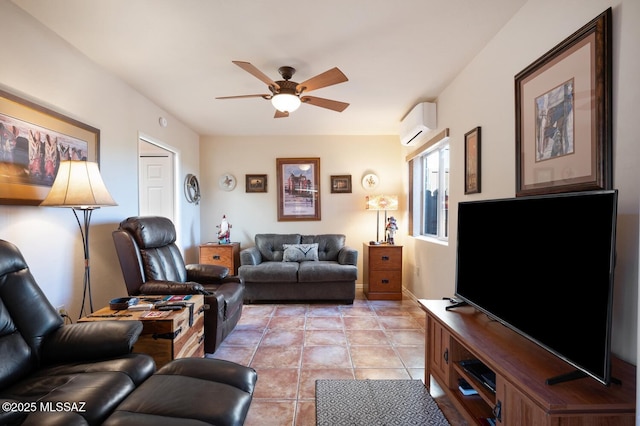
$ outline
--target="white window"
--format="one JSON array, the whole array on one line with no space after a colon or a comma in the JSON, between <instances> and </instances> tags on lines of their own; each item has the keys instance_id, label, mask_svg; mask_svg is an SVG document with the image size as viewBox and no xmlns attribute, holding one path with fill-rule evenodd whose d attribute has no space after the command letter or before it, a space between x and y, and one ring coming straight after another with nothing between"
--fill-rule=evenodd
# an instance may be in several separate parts
<instances>
[{"instance_id":1,"label":"white window","mask_svg":"<svg viewBox=\"0 0 640 426\"><path fill-rule=\"evenodd\" d=\"M410 204L412 212L412 236L425 236L445 241L448 237L448 207L449 185L449 148L448 137L430 146L410 161L410 168L412 187L412 200Z\"/></svg>"}]
</instances>

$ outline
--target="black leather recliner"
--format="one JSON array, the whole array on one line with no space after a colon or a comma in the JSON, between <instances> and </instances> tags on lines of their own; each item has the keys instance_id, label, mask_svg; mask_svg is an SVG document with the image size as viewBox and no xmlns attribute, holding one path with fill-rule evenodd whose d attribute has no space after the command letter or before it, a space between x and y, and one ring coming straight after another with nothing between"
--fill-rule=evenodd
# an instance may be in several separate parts
<instances>
[{"instance_id":1,"label":"black leather recliner","mask_svg":"<svg viewBox=\"0 0 640 426\"><path fill-rule=\"evenodd\" d=\"M257 377L254 369L224 360L204 358L185 358L172 361L156 372L154 360L149 355L130 353L143 328L141 321L102 321L65 324L37 284L19 250L11 243L0 239L0 405L0 425L47 426L117 426L205 424L235 426L243 425L249 409Z\"/></svg>"},{"instance_id":2,"label":"black leather recliner","mask_svg":"<svg viewBox=\"0 0 640 426\"><path fill-rule=\"evenodd\" d=\"M176 232L174 224L168 218L156 216L139 217L129 217L121 222L118 230L113 232L113 238L129 296L160 294L205 294L205 301L210 307L205 313L205 353L213 354L220 344L234 328L241 317L244 294L244 282L240 277L228 276L229 270L225 267L214 265L193 264L185 265L184 260L176 244Z\"/></svg>"},{"instance_id":3,"label":"black leather recliner","mask_svg":"<svg viewBox=\"0 0 640 426\"><path fill-rule=\"evenodd\" d=\"M80 323L65 325L62 318L51 305L31 274L21 253L13 244L0 240L0 400L3 404L0 414L0 425L23 424L29 417L29 424L49 424L52 417L35 420L31 413L56 402L84 402L84 413L64 412L56 414L62 424L100 424L122 400L154 372L155 364L152 358L146 355L129 353L142 330L142 324L138 321L105 321Z\"/></svg>"}]
</instances>

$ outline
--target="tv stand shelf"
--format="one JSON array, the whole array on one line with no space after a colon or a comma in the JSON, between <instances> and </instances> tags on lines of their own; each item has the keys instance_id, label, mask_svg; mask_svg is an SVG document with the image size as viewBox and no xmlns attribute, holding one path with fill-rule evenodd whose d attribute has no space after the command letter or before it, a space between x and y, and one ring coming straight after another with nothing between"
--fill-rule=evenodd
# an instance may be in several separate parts
<instances>
[{"instance_id":1,"label":"tv stand shelf","mask_svg":"<svg viewBox=\"0 0 640 426\"><path fill-rule=\"evenodd\" d=\"M445 310L450 303L446 300L422 300L418 302L426 314L425 382L428 387L432 376L470 424L485 424L483 419L495 418L498 425L545 425L552 426L567 425L635 425L636 367L614 357L612 363L612 375L622 383L606 386L589 377L551 385L545 383L548 378L571 372L574 368L564 361L471 306L459 307L453 310ZM461 362L466 360L478 360L495 373L495 392L466 370ZM464 378L479 394L466 396L457 389L459 378Z\"/></svg>"}]
</instances>

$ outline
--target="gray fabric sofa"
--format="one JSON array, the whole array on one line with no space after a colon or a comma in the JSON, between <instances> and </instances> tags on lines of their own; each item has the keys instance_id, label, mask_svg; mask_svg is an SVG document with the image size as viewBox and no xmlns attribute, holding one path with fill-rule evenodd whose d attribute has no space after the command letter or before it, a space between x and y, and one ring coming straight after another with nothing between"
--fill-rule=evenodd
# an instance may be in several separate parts
<instances>
[{"instance_id":1,"label":"gray fabric sofa","mask_svg":"<svg viewBox=\"0 0 640 426\"><path fill-rule=\"evenodd\" d=\"M240 265L238 273L245 283L244 301L248 303L266 301L335 301L351 304L355 297L355 285L357 277L357 266L358 250L345 245L346 235L338 234L307 235L293 234L256 234L255 239L255 246L243 249L240 254Z\"/></svg>"}]
</instances>

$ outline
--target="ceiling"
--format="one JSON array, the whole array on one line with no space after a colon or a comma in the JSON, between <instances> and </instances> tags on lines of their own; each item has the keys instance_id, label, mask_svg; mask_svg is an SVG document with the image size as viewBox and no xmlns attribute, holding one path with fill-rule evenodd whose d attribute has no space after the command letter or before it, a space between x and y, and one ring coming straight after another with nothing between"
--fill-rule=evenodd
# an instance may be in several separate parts
<instances>
[{"instance_id":1,"label":"ceiling","mask_svg":"<svg viewBox=\"0 0 640 426\"><path fill-rule=\"evenodd\" d=\"M296 1L244 0L12 0L19 6L80 51L201 135L396 135L400 120L420 101L434 101L440 93L522 6L527 0L300 0ZM265 83L233 64L232 60L250 62L273 80L281 80L277 69L285 64L298 70L291 80L301 82L336 66L349 78L347 82L310 92L314 96L346 102L351 105L342 113L306 104L286 118L273 119L274 109L269 101L260 98L217 100L219 96L269 93Z\"/></svg>"}]
</instances>

